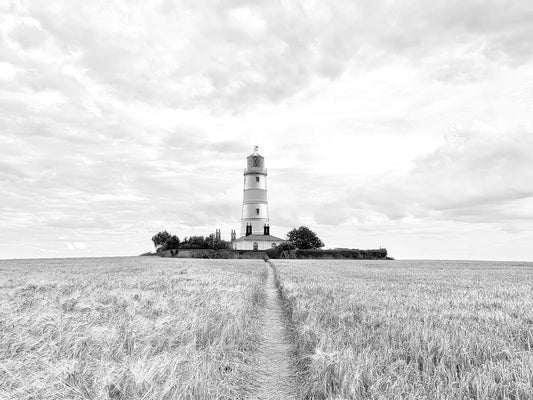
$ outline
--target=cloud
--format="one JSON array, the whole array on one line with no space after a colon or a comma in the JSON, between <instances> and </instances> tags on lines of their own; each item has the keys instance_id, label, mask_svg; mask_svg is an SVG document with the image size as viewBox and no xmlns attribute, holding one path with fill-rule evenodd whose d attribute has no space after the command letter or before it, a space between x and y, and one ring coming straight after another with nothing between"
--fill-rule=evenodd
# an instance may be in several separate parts
<instances>
[{"instance_id":1,"label":"cloud","mask_svg":"<svg viewBox=\"0 0 533 400\"><path fill-rule=\"evenodd\" d=\"M68 242L67 245L68 250L83 250L87 249L87 243L83 242Z\"/></svg>"},{"instance_id":2,"label":"cloud","mask_svg":"<svg viewBox=\"0 0 533 400\"><path fill-rule=\"evenodd\" d=\"M13 29L10 36L21 48L26 49L38 48L42 45L46 39L46 34L40 27L36 20L29 19L24 20Z\"/></svg>"},{"instance_id":3,"label":"cloud","mask_svg":"<svg viewBox=\"0 0 533 400\"><path fill-rule=\"evenodd\" d=\"M468 128L458 128L436 149L413 160L413 167L404 174L369 175L363 182L354 182L348 191L341 191L336 201L323 203L328 194L321 185L321 195L312 198L309 208L315 210L314 217L316 222L335 225L352 220L364 220L364 215L381 214L392 220L411 217L489 223L504 223L515 219L533 220L533 214L527 206L533 205L533 162L530 157L533 146L533 133L529 127L519 126L507 132L503 132L479 122ZM309 173L300 190L310 192L316 184L316 179Z\"/></svg>"},{"instance_id":4,"label":"cloud","mask_svg":"<svg viewBox=\"0 0 533 400\"><path fill-rule=\"evenodd\" d=\"M470 46L468 51L477 55L476 66L491 65L496 56L498 62L525 62L533 33L527 16L533 13L531 5L524 1L517 2L510 8L499 1L479 2L396 3L361 1L326 4L315 2L248 3L220 2L215 8L202 3L184 2L171 5L167 2L135 4L121 1L99 2L82 6L56 0L46 4L23 2L22 13L25 19L8 32L10 39L31 50L44 47L67 56L94 81L111 89L115 95L134 100L188 108L203 105L219 112L238 111L264 100L276 102L289 98L310 84L315 76L331 79L339 78L352 61L361 68L373 68L391 57L400 56L414 61L426 59L448 47L465 43L478 43L477 48ZM440 79L455 75L449 70L438 75ZM465 60L460 68L470 68ZM67 14L70 18L56 18Z\"/></svg>"},{"instance_id":5,"label":"cloud","mask_svg":"<svg viewBox=\"0 0 533 400\"><path fill-rule=\"evenodd\" d=\"M0 176L4 178L4 179L13 180L18 180L23 178L27 176L25 172L5 162L1 161L0 162Z\"/></svg>"}]
</instances>

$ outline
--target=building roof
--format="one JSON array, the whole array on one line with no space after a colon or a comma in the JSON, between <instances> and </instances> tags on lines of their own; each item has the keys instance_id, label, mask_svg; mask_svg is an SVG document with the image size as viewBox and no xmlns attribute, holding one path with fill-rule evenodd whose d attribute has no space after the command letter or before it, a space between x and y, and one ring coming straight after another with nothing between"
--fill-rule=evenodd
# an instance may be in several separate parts
<instances>
[{"instance_id":1,"label":"building roof","mask_svg":"<svg viewBox=\"0 0 533 400\"><path fill-rule=\"evenodd\" d=\"M282 239L271 235L267 235L251 234L253 235L243 236L235 240L234 241L234 242L247 241L255 241L253 242L262 241L266 241L270 242L275 241L285 241L285 239Z\"/></svg>"}]
</instances>

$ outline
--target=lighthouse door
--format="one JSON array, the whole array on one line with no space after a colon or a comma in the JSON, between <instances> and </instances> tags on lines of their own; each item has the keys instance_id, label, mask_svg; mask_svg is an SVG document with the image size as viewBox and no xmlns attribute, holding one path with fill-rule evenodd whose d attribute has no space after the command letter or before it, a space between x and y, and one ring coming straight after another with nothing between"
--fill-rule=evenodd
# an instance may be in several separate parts
<instances>
[{"instance_id":1,"label":"lighthouse door","mask_svg":"<svg viewBox=\"0 0 533 400\"><path fill-rule=\"evenodd\" d=\"M253 244L253 250L256 251L258 250L258 244L259 243L255 242Z\"/></svg>"}]
</instances>

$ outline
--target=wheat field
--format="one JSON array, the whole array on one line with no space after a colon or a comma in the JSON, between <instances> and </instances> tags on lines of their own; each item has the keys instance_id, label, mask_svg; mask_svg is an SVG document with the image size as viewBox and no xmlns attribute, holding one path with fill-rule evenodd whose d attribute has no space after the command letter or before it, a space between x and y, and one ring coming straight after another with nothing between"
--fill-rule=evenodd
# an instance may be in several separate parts
<instances>
[{"instance_id":1,"label":"wheat field","mask_svg":"<svg viewBox=\"0 0 533 400\"><path fill-rule=\"evenodd\" d=\"M275 260L279 287L293 326L293 335L302 371L302 394L305 398L326 399L533 399L533 265L529 263L448 262L320 261L316 260L288 261Z\"/></svg>"},{"instance_id":2,"label":"wheat field","mask_svg":"<svg viewBox=\"0 0 533 400\"><path fill-rule=\"evenodd\" d=\"M0 399L122 399L257 399L258 387L269 398L264 379L265 360L259 356L269 324L265 319L268 267L262 260L165 259L156 257L0 261ZM282 260L271 261L279 296L277 300L288 317L283 319L294 354L284 361L295 364L296 376L288 377L298 392L297 399L533 399L533 263ZM271 345L284 338L273 336Z\"/></svg>"},{"instance_id":3,"label":"wheat field","mask_svg":"<svg viewBox=\"0 0 533 400\"><path fill-rule=\"evenodd\" d=\"M176 260L151 258L123 258L17 261L0 261L0 399L158 399L243 399L253 390L254 358L259 336L258 309L263 303L266 272L263 261L243 260Z\"/></svg>"}]
</instances>

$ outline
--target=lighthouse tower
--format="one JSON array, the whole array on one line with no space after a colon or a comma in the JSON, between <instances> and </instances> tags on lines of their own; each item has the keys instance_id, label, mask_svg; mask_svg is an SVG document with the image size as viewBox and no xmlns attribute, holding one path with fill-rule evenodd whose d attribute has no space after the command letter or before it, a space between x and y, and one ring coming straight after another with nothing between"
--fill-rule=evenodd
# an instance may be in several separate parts
<instances>
[{"instance_id":1,"label":"lighthouse tower","mask_svg":"<svg viewBox=\"0 0 533 400\"><path fill-rule=\"evenodd\" d=\"M264 158L258 152L258 148L256 145L253 153L247 157L247 166L244 172L244 180L243 201L241 219L241 236L252 234L265 234L265 228L269 223L269 216L267 196L267 171L265 167Z\"/></svg>"},{"instance_id":2,"label":"lighthouse tower","mask_svg":"<svg viewBox=\"0 0 533 400\"><path fill-rule=\"evenodd\" d=\"M233 248L241 250L263 250L275 247L285 240L270 235L269 213L267 197L267 172L264 157L258 153L258 147L255 145L253 154L247 156L247 165L244 171L244 183L240 238L233 240Z\"/></svg>"}]
</instances>

